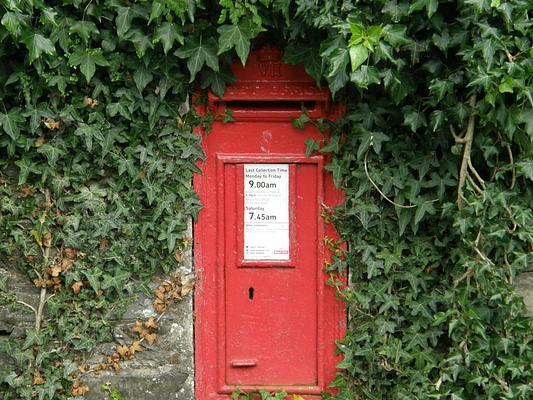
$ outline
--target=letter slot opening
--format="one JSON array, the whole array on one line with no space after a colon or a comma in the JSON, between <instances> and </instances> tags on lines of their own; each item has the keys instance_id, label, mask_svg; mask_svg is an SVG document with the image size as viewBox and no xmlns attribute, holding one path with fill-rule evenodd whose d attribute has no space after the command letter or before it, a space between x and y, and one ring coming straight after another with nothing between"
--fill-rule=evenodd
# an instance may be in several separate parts
<instances>
[{"instance_id":1,"label":"letter slot opening","mask_svg":"<svg viewBox=\"0 0 533 400\"><path fill-rule=\"evenodd\" d=\"M269 111L302 111L303 109L310 110L314 110L317 106L317 101L298 101L288 100L272 101L250 100L234 100L232 101L226 101L223 103L227 109L238 111L244 110Z\"/></svg>"},{"instance_id":2,"label":"letter slot opening","mask_svg":"<svg viewBox=\"0 0 533 400\"><path fill-rule=\"evenodd\" d=\"M265 121L283 121L290 120L299 116L305 111L311 118L319 118L324 115L329 107L329 103L328 99L308 99L303 98L274 100L268 99L259 99L259 100L247 98L243 99L220 99L211 97L211 110L221 118L230 110L233 117L237 122L256 120Z\"/></svg>"}]
</instances>

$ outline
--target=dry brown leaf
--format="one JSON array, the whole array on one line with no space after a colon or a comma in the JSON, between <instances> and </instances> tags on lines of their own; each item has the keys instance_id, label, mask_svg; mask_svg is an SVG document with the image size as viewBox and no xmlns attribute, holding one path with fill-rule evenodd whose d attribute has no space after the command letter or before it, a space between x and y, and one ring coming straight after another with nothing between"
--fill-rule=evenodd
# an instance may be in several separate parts
<instances>
[{"instance_id":1,"label":"dry brown leaf","mask_svg":"<svg viewBox=\"0 0 533 400\"><path fill-rule=\"evenodd\" d=\"M33 375L32 378L32 385L41 385L45 383L45 381L38 370L36 370Z\"/></svg>"},{"instance_id":2,"label":"dry brown leaf","mask_svg":"<svg viewBox=\"0 0 533 400\"><path fill-rule=\"evenodd\" d=\"M63 252L64 256L65 257L69 259L75 259L77 251L75 249L68 247L66 248L65 248Z\"/></svg>"},{"instance_id":3,"label":"dry brown leaf","mask_svg":"<svg viewBox=\"0 0 533 400\"><path fill-rule=\"evenodd\" d=\"M41 225L45 223L46 219L46 212L42 214L39 218L40 219L38 219Z\"/></svg>"},{"instance_id":4,"label":"dry brown leaf","mask_svg":"<svg viewBox=\"0 0 533 400\"><path fill-rule=\"evenodd\" d=\"M71 286L72 289L75 294L79 294L81 290L82 286L83 288L83 283L80 281L75 281Z\"/></svg>"},{"instance_id":5,"label":"dry brown leaf","mask_svg":"<svg viewBox=\"0 0 533 400\"><path fill-rule=\"evenodd\" d=\"M101 239L99 243L99 250L102 251L107 250L109 247L109 241L106 239Z\"/></svg>"},{"instance_id":6,"label":"dry brown leaf","mask_svg":"<svg viewBox=\"0 0 533 400\"><path fill-rule=\"evenodd\" d=\"M112 363L112 368L116 371L114 372L119 372L121 369L120 363L116 362Z\"/></svg>"},{"instance_id":7,"label":"dry brown leaf","mask_svg":"<svg viewBox=\"0 0 533 400\"><path fill-rule=\"evenodd\" d=\"M85 97L84 100L84 104L92 108L96 107L99 103L97 99L89 98L91 97Z\"/></svg>"},{"instance_id":8,"label":"dry brown leaf","mask_svg":"<svg viewBox=\"0 0 533 400\"><path fill-rule=\"evenodd\" d=\"M145 327L149 329L159 330L159 325L156 320L152 317L150 317L144 324Z\"/></svg>"},{"instance_id":9,"label":"dry brown leaf","mask_svg":"<svg viewBox=\"0 0 533 400\"><path fill-rule=\"evenodd\" d=\"M165 293L164 295L165 290L164 287L159 286L154 292L155 297L158 299L163 301L165 298Z\"/></svg>"},{"instance_id":10,"label":"dry brown leaf","mask_svg":"<svg viewBox=\"0 0 533 400\"><path fill-rule=\"evenodd\" d=\"M33 278L33 282L35 286L35 287L40 288L43 286L43 281L41 279L35 278L34 280Z\"/></svg>"},{"instance_id":11,"label":"dry brown leaf","mask_svg":"<svg viewBox=\"0 0 533 400\"><path fill-rule=\"evenodd\" d=\"M68 269L73 265L74 261L69 259L63 259L61 263L61 267L63 271L67 270Z\"/></svg>"},{"instance_id":12,"label":"dry brown leaf","mask_svg":"<svg viewBox=\"0 0 533 400\"><path fill-rule=\"evenodd\" d=\"M80 381L76 380L73 384L71 388L71 394L74 396L82 396L88 392L90 390L88 386L82 385Z\"/></svg>"},{"instance_id":13,"label":"dry brown leaf","mask_svg":"<svg viewBox=\"0 0 533 400\"><path fill-rule=\"evenodd\" d=\"M129 358L130 354L129 347L124 345L121 345L117 346L117 353L123 358Z\"/></svg>"},{"instance_id":14,"label":"dry brown leaf","mask_svg":"<svg viewBox=\"0 0 533 400\"><path fill-rule=\"evenodd\" d=\"M173 258L174 258L176 262L180 263L182 261L183 255L183 251L181 249L177 248L174 252L173 254Z\"/></svg>"},{"instance_id":15,"label":"dry brown leaf","mask_svg":"<svg viewBox=\"0 0 533 400\"><path fill-rule=\"evenodd\" d=\"M59 121L54 120L56 119L51 118L47 118L44 122L44 124L48 129L53 130L59 129L60 125Z\"/></svg>"},{"instance_id":16,"label":"dry brown leaf","mask_svg":"<svg viewBox=\"0 0 533 400\"><path fill-rule=\"evenodd\" d=\"M132 330L134 333L138 333L140 335L144 330L142 322L136 319L135 324L132 329Z\"/></svg>"},{"instance_id":17,"label":"dry brown leaf","mask_svg":"<svg viewBox=\"0 0 533 400\"><path fill-rule=\"evenodd\" d=\"M50 272L50 275L53 277L58 277L62 271L62 267L58 264L54 264L49 268Z\"/></svg>"},{"instance_id":18,"label":"dry brown leaf","mask_svg":"<svg viewBox=\"0 0 533 400\"><path fill-rule=\"evenodd\" d=\"M130 347L129 349L132 355L133 354L136 352L142 352L143 350L143 349L140 343L142 343L139 341L134 341Z\"/></svg>"},{"instance_id":19,"label":"dry brown leaf","mask_svg":"<svg viewBox=\"0 0 533 400\"><path fill-rule=\"evenodd\" d=\"M50 232L45 232L42 238L42 240L43 246L49 248L51 247L51 244L52 236Z\"/></svg>"},{"instance_id":20,"label":"dry brown leaf","mask_svg":"<svg viewBox=\"0 0 533 400\"><path fill-rule=\"evenodd\" d=\"M40 136L35 140L34 145L34 147L38 148L41 147L44 143L44 136Z\"/></svg>"},{"instance_id":21,"label":"dry brown leaf","mask_svg":"<svg viewBox=\"0 0 533 400\"><path fill-rule=\"evenodd\" d=\"M59 291L62 289L62 284L60 279L56 277L52 278L54 289L54 291L58 292Z\"/></svg>"},{"instance_id":22,"label":"dry brown leaf","mask_svg":"<svg viewBox=\"0 0 533 400\"><path fill-rule=\"evenodd\" d=\"M192 291L195 283L193 279L190 279L181 289L181 297L184 297Z\"/></svg>"},{"instance_id":23,"label":"dry brown leaf","mask_svg":"<svg viewBox=\"0 0 533 400\"><path fill-rule=\"evenodd\" d=\"M20 197L25 198L26 198L33 195L33 193L32 189L28 186L25 186L20 189Z\"/></svg>"},{"instance_id":24,"label":"dry brown leaf","mask_svg":"<svg viewBox=\"0 0 533 400\"><path fill-rule=\"evenodd\" d=\"M153 304L153 306L156 312L160 314L164 312L166 310L166 306L164 302L162 300L156 299Z\"/></svg>"},{"instance_id":25,"label":"dry brown leaf","mask_svg":"<svg viewBox=\"0 0 533 400\"><path fill-rule=\"evenodd\" d=\"M150 333L152 334L148 334L144 335L144 339L151 345L155 342L157 335L154 333Z\"/></svg>"}]
</instances>

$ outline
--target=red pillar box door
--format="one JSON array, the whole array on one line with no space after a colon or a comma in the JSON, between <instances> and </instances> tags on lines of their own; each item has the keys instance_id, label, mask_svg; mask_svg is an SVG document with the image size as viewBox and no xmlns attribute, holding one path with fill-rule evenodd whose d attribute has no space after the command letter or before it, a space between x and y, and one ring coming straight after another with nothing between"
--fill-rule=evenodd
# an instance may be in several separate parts
<instances>
[{"instance_id":1,"label":"red pillar box door","mask_svg":"<svg viewBox=\"0 0 533 400\"><path fill-rule=\"evenodd\" d=\"M306 138L322 139L322 134L310 124L303 130L294 128L291 121L302 113L303 104L312 118L329 117L338 112L330 103L328 89L319 89L301 66L283 64L279 49L264 47L251 55L245 67L234 64L235 83L228 87L222 99L210 93L206 110L220 117L231 108L235 122L224 123L217 117L209 134L199 132L207 159L200 166L202 173L195 177L194 186L204 206L194 230L195 266L198 279L195 295L195 334L196 400L228 399L234 390L281 390L310 399L318 399L335 375L335 340L342 338L345 328L344 306L335 296L335 290L327 285L323 267L329 256L323 242L326 237L336 237L333 228L320 217L323 205L332 207L342 202L342 193L335 189L330 174L324 171L325 155L305 156Z\"/></svg>"}]
</instances>

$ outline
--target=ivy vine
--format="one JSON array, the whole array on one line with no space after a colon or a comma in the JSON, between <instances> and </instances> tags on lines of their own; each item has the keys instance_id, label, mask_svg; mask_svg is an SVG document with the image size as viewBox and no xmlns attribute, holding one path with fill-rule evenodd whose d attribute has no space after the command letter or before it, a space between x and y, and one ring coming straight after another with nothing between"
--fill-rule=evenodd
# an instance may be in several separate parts
<instances>
[{"instance_id":1,"label":"ivy vine","mask_svg":"<svg viewBox=\"0 0 533 400\"><path fill-rule=\"evenodd\" d=\"M349 310L349 330L337 346L344 357L334 383L337 399L527 399L533 396L531 322L513 288L517 275L530 267L533 238L533 127L531 6L524 0L387 0L381 1L233 0L216 1L184 0L56 0L3 0L0 4L0 224L0 267L22 271L40 291L40 304L27 304L8 291L6 280L0 280L1 300L31 312L35 321L22 338L0 341L0 352L11 355L12 365L0 366L0 389L4 399L74 399L86 391L78 377L87 353L96 344L110 339L109 316L121 313L132 294L144 289L157 268L169 273L177 269L187 242L186 225L201 209L190 184L198 160L204 157L192 127L206 123L189 110L189 94L200 87L221 95L232 78L230 68L234 56L245 64L251 47L268 41L284 49L286 63L305 62L306 71L321 85L328 85L335 99L346 103L347 111L326 142L307 141L308 150L334 154L328 169L346 194L346 202L330 216L350 250L328 243L337 252L328 272L350 270L351 284L346 288L332 278ZM309 123L304 116L296 124Z\"/></svg>"}]
</instances>

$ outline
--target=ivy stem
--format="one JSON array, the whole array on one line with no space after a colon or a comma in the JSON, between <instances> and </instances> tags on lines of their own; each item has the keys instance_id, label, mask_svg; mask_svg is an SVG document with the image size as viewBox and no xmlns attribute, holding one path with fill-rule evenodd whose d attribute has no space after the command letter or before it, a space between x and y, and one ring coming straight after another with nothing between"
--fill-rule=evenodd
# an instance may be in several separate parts
<instances>
[{"instance_id":1,"label":"ivy stem","mask_svg":"<svg viewBox=\"0 0 533 400\"><path fill-rule=\"evenodd\" d=\"M367 162L368 153L368 149L365 154L364 161L364 168L366 176L369 181L379 193L382 197L390 203L398 207L407 209L416 207L416 205L401 205L388 198L380 189L371 177L368 171L368 165L367 167L368 161Z\"/></svg>"},{"instance_id":2,"label":"ivy stem","mask_svg":"<svg viewBox=\"0 0 533 400\"><path fill-rule=\"evenodd\" d=\"M514 188L516 180L516 173L514 165L514 161L513 154L509 145L506 145L512 170L512 176L510 189L512 190Z\"/></svg>"},{"instance_id":3,"label":"ivy stem","mask_svg":"<svg viewBox=\"0 0 533 400\"><path fill-rule=\"evenodd\" d=\"M471 157L471 150L474 136L475 122L474 110L476 102L476 95L472 95L469 100L469 105L471 108L471 113L469 117L466 130L463 136L457 136L452 127L451 130L456 143L460 144L464 144L464 147L457 189L457 203L459 210L463 207L465 198L463 193L465 183L468 177L468 167L480 181L480 183L484 183L477 172L473 167L470 157Z\"/></svg>"},{"instance_id":4,"label":"ivy stem","mask_svg":"<svg viewBox=\"0 0 533 400\"><path fill-rule=\"evenodd\" d=\"M55 295L53 294L46 299L47 289L46 284L44 280L40 274L36 271L41 283L40 297L38 307L36 312L35 325L35 329L37 332L40 331L44 312L44 307L47 301ZM50 255L51 243L43 243L43 245L40 245L43 256L43 271L45 271L48 266ZM52 208L52 203L49 189L45 189L45 202L44 206L48 209Z\"/></svg>"}]
</instances>

